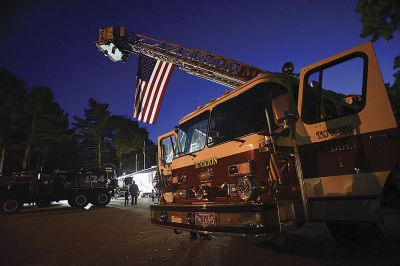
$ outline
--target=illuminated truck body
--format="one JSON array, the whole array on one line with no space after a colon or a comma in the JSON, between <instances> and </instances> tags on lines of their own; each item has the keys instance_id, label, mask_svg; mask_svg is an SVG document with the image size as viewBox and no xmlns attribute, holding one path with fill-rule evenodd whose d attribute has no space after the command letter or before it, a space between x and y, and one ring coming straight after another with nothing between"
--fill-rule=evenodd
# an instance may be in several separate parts
<instances>
[{"instance_id":1,"label":"illuminated truck body","mask_svg":"<svg viewBox=\"0 0 400 266\"><path fill-rule=\"evenodd\" d=\"M292 75L289 64L282 73L269 73L261 74L235 89L199 108L183 118L175 129L158 138L159 158L158 164L159 178L157 186L161 195L160 203L151 206L151 223L169 228L203 234L225 234L258 235L292 230L305 222L326 222L332 230L343 224L356 225L373 225L381 223L381 202L383 189L391 172L400 161L400 135L371 43L366 43L301 69L300 75Z\"/></svg>"}]
</instances>

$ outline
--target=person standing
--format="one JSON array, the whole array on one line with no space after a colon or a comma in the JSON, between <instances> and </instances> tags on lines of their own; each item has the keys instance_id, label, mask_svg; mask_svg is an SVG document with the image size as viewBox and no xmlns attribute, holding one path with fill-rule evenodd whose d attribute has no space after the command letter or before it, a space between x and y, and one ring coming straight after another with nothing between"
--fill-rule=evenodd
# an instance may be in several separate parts
<instances>
[{"instance_id":1,"label":"person standing","mask_svg":"<svg viewBox=\"0 0 400 266\"><path fill-rule=\"evenodd\" d=\"M137 205L137 200L139 191L138 187L135 183L135 181L133 181L130 187L131 201L131 205L134 206L132 205Z\"/></svg>"},{"instance_id":2,"label":"person standing","mask_svg":"<svg viewBox=\"0 0 400 266\"><path fill-rule=\"evenodd\" d=\"M125 199L124 206L125 206L129 204L129 192L127 188L124 194Z\"/></svg>"},{"instance_id":3,"label":"person standing","mask_svg":"<svg viewBox=\"0 0 400 266\"><path fill-rule=\"evenodd\" d=\"M151 194L152 202L154 202L155 198L155 193L153 189L152 188Z\"/></svg>"}]
</instances>

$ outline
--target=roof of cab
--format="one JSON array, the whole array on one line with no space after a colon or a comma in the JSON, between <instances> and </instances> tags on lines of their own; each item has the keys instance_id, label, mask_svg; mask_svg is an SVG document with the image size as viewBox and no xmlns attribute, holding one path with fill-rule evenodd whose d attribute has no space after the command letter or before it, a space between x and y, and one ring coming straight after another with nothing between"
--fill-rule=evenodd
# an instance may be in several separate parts
<instances>
[{"instance_id":1,"label":"roof of cab","mask_svg":"<svg viewBox=\"0 0 400 266\"><path fill-rule=\"evenodd\" d=\"M190 119L207 110L211 110L214 106L228 99L232 98L237 95L238 95L254 86L255 85L264 81L269 78L274 77L283 77L287 78L287 75L281 73L277 73L269 72L270 73L266 73L260 74L256 77L242 85L229 91L225 91L224 94L219 97L215 99L211 99L209 102L202 106L197 107L194 111L188 114L181 119L180 118L179 124L181 124L186 121Z\"/></svg>"}]
</instances>

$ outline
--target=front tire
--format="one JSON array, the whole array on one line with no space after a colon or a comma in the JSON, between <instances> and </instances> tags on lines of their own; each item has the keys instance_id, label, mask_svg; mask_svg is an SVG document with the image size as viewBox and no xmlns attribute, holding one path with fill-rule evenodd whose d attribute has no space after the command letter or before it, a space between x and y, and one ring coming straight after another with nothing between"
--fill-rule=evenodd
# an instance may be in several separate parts
<instances>
[{"instance_id":1,"label":"front tire","mask_svg":"<svg viewBox=\"0 0 400 266\"><path fill-rule=\"evenodd\" d=\"M1 200L1 213L6 215L9 214L13 214L19 212L21 209L23 204L17 197L13 196L9 196Z\"/></svg>"},{"instance_id":2,"label":"front tire","mask_svg":"<svg viewBox=\"0 0 400 266\"><path fill-rule=\"evenodd\" d=\"M88 198L85 194L81 193L77 193L73 195L70 205L78 209L81 209L87 206L89 202Z\"/></svg>"},{"instance_id":3,"label":"front tire","mask_svg":"<svg viewBox=\"0 0 400 266\"><path fill-rule=\"evenodd\" d=\"M111 200L111 198L110 193L105 192L101 192L99 193L94 195L91 201L92 204L96 206L105 206L109 204Z\"/></svg>"}]
</instances>

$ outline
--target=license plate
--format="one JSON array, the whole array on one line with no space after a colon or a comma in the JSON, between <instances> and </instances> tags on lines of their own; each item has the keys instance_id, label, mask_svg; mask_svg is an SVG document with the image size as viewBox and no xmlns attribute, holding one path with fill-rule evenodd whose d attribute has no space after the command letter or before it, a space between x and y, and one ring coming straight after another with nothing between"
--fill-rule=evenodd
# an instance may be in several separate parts
<instances>
[{"instance_id":1,"label":"license plate","mask_svg":"<svg viewBox=\"0 0 400 266\"><path fill-rule=\"evenodd\" d=\"M216 224L216 222L215 213L195 213L195 225L198 225L203 227L210 226L215 226Z\"/></svg>"}]
</instances>

